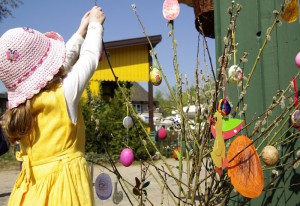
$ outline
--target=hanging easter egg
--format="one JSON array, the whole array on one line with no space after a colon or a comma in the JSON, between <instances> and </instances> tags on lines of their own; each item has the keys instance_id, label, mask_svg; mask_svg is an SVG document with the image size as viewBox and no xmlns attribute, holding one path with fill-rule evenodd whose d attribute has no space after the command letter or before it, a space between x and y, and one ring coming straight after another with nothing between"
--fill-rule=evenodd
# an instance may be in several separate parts
<instances>
[{"instance_id":1,"label":"hanging easter egg","mask_svg":"<svg viewBox=\"0 0 300 206\"><path fill-rule=\"evenodd\" d=\"M100 200L106 200L111 197L112 193L112 183L111 179L109 175L105 173L102 173L97 176L94 186L95 186L95 190L96 194Z\"/></svg>"},{"instance_id":2,"label":"hanging easter egg","mask_svg":"<svg viewBox=\"0 0 300 206\"><path fill-rule=\"evenodd\" d=\"M220 99L217 106L217 110L221 113L222 116L225 116L229 114L231 110L231 107L229 101L228 102L225 98L221 98L223 99Z\"/></svg>"},{"instance_id":3,"label":"hanging easter egg","mask_svg":"<svg viewBox=\"0 0 300 206\"><path fill-rule=\"evenodd\" d=\"M158 137L161 139L165 139L167 136L167 132L165 128L163 127L159 129L158 132Z\"/></svg>"},{"instance_id":4,"label":"hanging easter egg","mask_svg":"<svg viewBox=\"0 0 300 206\"><path fill-rule=\"evenodd\" d=\"M296 55L295 59L295 63L298 68L300 68L300 52Z\"/></svg>"},{"instance_id":5,"label":"hanging easter egg","mask_svg":"<svg viewBox=\"0 0 300 206\"><path fill-rule=\"evenodd\" d=\"M180 12L180 7L178 1L179 0L165 0L163 4L163 14L164 18L168 20L172 20L176 19Z\"/></svg>"},{"instance_id":6,"label":"hanging easter egg","mask_svg":"<svg viewBox=\"0 0 300 206\"><path fill-rule=\"evenodd\" d=\"M120 161L125 167L129 167L133 162L134 160L134 155L133 151L129 148L124 148L126 149L123 149L120 155Z\"/></svg>"},{"instance_id":7,"label":"hanging easter egg","mask_svg":"<svg viewBox=\"0 0 300 206\"><path fill-rule=\"evenodd\" d=\"M173 154L174 159L178 160L179 157L180 159L181 153L181 148L180 147L176 147L178 148L174 149Z\"/></svg>"},{"instance_id":8,"label":"hanging easter egg","mask_svg":"<svg viewBox=\"0 0 300 206\"><path fill-rule=\"evenodd\" d=\"M265 147L264 147L262 151L262 158L264 162L267 166L272 166L277 163L278 159L279 159L279 155L278 150L273 146L269 145Z\"/></svg>"},{"instance_id":9,"label":"hanging easter egg","mask_svg":"<svg viewBox=\"0 0 300 206\"><path fill-rule=\"evenodd\" d=\"M123 120L123 126L127 129L131 128L133 125L133 121L131 117L130 116L126 116Z\"/></svg>"},{"instance_id":10,"label":"hanging easter egg","mask_svg":"<svg viewBox=\"0 0 300 206\"><path fill-rule=\"evenodd\" d=\"M161 84L162 80L162 75L160 71L156 67L152 67L150 71L150 80L153 85L158 86Z\"/></svg>"},{"instance_id":11,"label":"hanging easter egg","mask_svg":"<svg viewBox=\"0 0 300 206\"><path fill-rule=\"evenodd\" d=\"M234 83L238 83L242 81L243 77L243 72L241 68L236 65L232 65L228 70L228 78L229 82Z\"/></svg>"},{"instance_id":12,"label":"hanging easter egg","mask_svg":"<svg viewBox=\"0 0 300 206\"><path fill-rule=\"evenodd\" d=\"M296 128L300 127L300 110L295 110L291 116L291 120L292 126Z\"/></svg>"}]
</instances>

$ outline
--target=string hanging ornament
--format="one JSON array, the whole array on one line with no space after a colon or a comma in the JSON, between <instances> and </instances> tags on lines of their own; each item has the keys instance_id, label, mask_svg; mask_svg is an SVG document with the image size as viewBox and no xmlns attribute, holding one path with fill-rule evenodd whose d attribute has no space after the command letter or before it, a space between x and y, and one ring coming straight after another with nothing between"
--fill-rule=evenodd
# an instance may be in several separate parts
<instances>
[{"instance_id":1,"label":"string hanging ornament","mask_svg":"<svg viewBox=\"0 0 300 206\"><path fill-rule=\"evenodd\" d=\"M300 68L300 52L296 55L295 59L295 63L298 68Z\"/></svg>"},{"instance_id":2,"label":"string hanging ornament","mask_svg":"<svg viewBox=\"0 0 300 206\"><path fill-rule=\"evenodd\" d=\"M278 162L279 158L279 153L277 149L273 146L272 145L268 145L264 147L261 154L263 161L267 166L272 166L276 164Z\"/></svg>"},{"instance_id":3,"label":"string hanging ornament","mask_svg":"<svg viewBox=\"0 0 300 206\"><path fill-rule=\"evenodd\" d=\"M123 125L127 130L131 128L133 125L133 121L131 117L132 116L127 115L123 120Z\"/></svg>"},{"instance_id":4,"label":"string hanging ornament","mask_svg":"<svg viewBox=\"0 0 300 206\"><path fill-rule=\"evenodd\" d=\"M179 0L165 0L163 4L163 14L164 18L168 20L172 20L176 19L180 12L180 7L178 1Z\"/></svg>"},{"instance_id":5,"label":"string hanging ornament","mask_svg":"<svg viewBox=\"0 0 300 206\"><path fill-rule=\"evenodd\" d=\"M167 130L163 127L162 127L158 130L157 134L159 138L163 140L164 139L167 137Z\"/></svg>"},{"instance_id":6,"label":"string hanging ornament","mask_svg":"<svg viewBox=\"0 0 300 206\"><path fill-rule=\"evenodd\" d=\"M101 200L106 200L110 198L112 194L112 183L111 179L109 175L105 173L102 173L98 175L95 182L95 190L97 197Z\"/></svg>"},{"instance_id":7,"label":"string hanging ornament","mask_svg":"<svg viewBox=\"0 0 300 206\"><path fill-rule=\"evenodd\" d=\"M127 112L127 116L124 118L123 123L124 126L127 130L126 140L127 144L126 143L127 147L128 148L124 148L121 153L120 156L120 162L126 167L128 167L133 163L134 159L134 154L131 148L128 147L128 137L129 127L130 129L133 125L133 121L130 115L129 114L129 102L126 103Z\"/></svg>"},{"instance_id":8,"label":"string hanging ornament","mask_svg":"<svg viewBox=\"0 0 300 206\"><path fill-rule=\"evenodd\" d=\"M128 167L133 163L134 159L134 154L131 148L124 148L121 153L120 156L120 162L121 162L123 166Z\"/></svg>"},{"instance_id":9,"label":"string hanging ornament","mask_svg":"<svg viewBox=\"0 0 300 206\"><path fill-rule=\"evenodd\" d=\"M129 114L129 106L130 102L129 102L127 103L126 104L127 114L125 118L123 120L123 126L127 129L127 133L128 133L128 129L132 128L133 126L133 120L131 116Z\"/></svg>"},{"instance_id":10,"label":"string hanging ornament","mask_svg":"<svg viewBox=\"0 0 300 206\"><path fill-rule=\"evenodd\" d=\"M150 68L149 78L151 83L155 86L159 86L161 84L162 80L162 74L160 70L158 69L156 60L155 56L151 51L151 55L153 60L153 64Z\"/></svg>"}]
</instances>

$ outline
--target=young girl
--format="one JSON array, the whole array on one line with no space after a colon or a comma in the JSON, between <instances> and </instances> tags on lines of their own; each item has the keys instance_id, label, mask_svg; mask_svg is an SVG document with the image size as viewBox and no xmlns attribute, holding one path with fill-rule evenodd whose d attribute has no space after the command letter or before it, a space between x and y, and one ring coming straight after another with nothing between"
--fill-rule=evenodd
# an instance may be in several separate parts
<instances>
[{"instance_id":1,"label":"young girl","mask_svg":"<svg viewBox=\"0 0 300 206\"><path fill-rule=\"evenodd\" d=\"M21 150L16 156L22 163L22 169L15 183L8 205L14 206L25 205L31 206L36 205L40 206L51 205L55 206L60 205L69 206L82 205L94 205L92 183L87 163L84 157L84 149L85 143L84 124L81 112L78 106L80 97L86 85L97 67L102 46L103 24L105 20L105 16L101 8L95 6L83 16L78 30L65 45L61 36L53 32L43 34L33 29L27 28L18 28L7 30L0 39L0 78L8 90L8 104L9 108L3 116L3 121L6 135L12 143L20 141Z\"/></svg>"}]
</instances>

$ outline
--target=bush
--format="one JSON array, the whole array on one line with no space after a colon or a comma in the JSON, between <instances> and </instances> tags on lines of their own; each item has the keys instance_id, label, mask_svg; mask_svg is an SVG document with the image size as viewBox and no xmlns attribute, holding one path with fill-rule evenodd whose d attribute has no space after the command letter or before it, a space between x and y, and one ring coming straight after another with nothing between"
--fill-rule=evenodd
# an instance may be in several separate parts
<instances>
[{"instance_id":1,"label":"bush","mask_svg":"<svg viewBox=\"0 0 300 206\"><path fill-rule=\"evenodd\" d=\"M148 141L144 132L142 132L142 127L138 121L133 118L134 124L133 128L127 129L123 126L123 119L128 115L127 113L126 100L122 97L121 89L129 95L130 90L126 88L119 88L115 90L114 97L105 102L100 94L92 96L88 87L87 91L88 95L88 99L81 101L81 105L86 127L86 152L89 153L91 152L104 155L107 150L112 158L117 160L123 148L130 147L134 151L135 159L145 160L149 157L143 144L142 140L146 141L149 153L152 155L155 153L154 149ZM142 123L143 127L147 127L147 124Z\"/></svg>"}]
</instances>

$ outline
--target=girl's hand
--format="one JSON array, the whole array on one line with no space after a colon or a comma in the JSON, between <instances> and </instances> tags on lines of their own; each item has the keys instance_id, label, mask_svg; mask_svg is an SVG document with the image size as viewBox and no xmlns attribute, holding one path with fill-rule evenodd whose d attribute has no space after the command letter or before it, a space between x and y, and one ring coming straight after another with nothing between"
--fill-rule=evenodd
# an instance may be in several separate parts
<instances>
[{"instance_id":1,"label":"girl's hand","mask_svg":"<svg viewBox=\"0 0 300 206\"><path fill-rule=\"evenodd\" d=\"M95 6L91 9L90 14L89 23L92 22L99 22L102 26L104 22L106 17L105 16L105 15L100 7Z\"/></svg>"},{"instance_id":2,"label":"girl's hand","mask_svg":"<svg viewBox=\"0 0 300 206\"><path fill-rule=\"evenodd\" d=\"M87 31L88 26L90 17L90 11L88 11L88 13L87 11L83 17L82 17L80 26L79 27L77 31L77 33L81 35L84 39L85 38Z\"/></svg>"}]
</instances>

